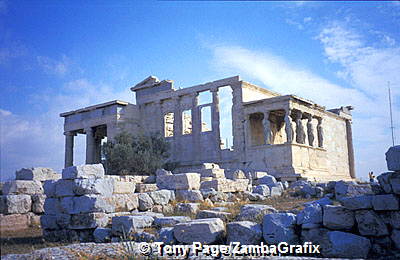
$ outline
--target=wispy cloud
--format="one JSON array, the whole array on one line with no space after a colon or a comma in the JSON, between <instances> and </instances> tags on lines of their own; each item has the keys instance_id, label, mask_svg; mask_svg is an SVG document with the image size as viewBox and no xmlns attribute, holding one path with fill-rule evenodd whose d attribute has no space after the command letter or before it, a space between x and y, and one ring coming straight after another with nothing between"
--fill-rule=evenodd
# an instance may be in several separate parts
<instances>
[{"instance_id":1,"label":"wispy cloud","mask_svg":"<svg viewBox=\"0 0 400 260\"><path fill-rule=\"evenodd\" d=\"M37 60L38 64L43 70L45 73L59 76L63 76L69 71L71 64L71 59L69 59L66 55L62 55L61 59L59 60L54 59L44 56L37 56Z\"/></svg>"}]
</instances>

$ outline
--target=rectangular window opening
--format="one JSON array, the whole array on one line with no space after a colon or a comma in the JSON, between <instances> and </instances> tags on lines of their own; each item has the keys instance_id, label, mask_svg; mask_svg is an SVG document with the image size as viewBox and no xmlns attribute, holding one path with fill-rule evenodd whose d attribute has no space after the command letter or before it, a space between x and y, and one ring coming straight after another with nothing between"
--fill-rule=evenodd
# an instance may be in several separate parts
<instances>
[{"instance_id":1,"label":"rectangular window opening","mask_svg":"<svg viewBox=\"0 0 400 260\"><path fill-rule=\"evenodd\" d=\"M188 110L184 110L182 113L182 134L184 135L191 134L192 132L192 118L191 111L190 109Z\"/></svg>"},{"instance_id":2,"label":"rectangular window opening","mask_svg":"<svg viewBox=\"0 0 400 260\"><path fill-rule=\"evenodd\" d=\"M211 108L210 106L206 106L201 108L201 132L205 132L212 131Z\"/></svg>"},{"instance_id":3,"label":"rectangular window opening","mask_svg":"<svg viewBox=\"0 0 400 260\"><path fill-rule=\"evenodd\" d=\"M164 115L164 136L167 137L172 137L174 134L174 113L170 112Z\"/></svg>"}]
</instances>

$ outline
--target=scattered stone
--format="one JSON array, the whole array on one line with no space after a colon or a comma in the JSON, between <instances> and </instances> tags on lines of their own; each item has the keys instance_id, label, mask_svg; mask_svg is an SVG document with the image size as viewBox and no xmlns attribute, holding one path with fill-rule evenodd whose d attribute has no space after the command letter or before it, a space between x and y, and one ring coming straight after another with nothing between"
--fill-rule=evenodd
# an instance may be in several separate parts
<instances>
[{"instance_id":1,"label":"scattered stone","mask_svg":"<svg viewBox=\"0 0 400 260\"><path fill-rule=\"evenodd\" d=\"M93 234L95 242L100 243L104 243L109 242L111 241L111 237L112 233L110 228L97 227L94 231Z\"/></svg>"},{"instance_id":2,"label":"scattered stone","mask_svg":"<svg viewBox=\"0 0 400 260\"><path fill-rule=\"evenodd\" d=\"M5 195L17 195L22 194L26 195L43 194L43 189L42 185L40 181L28 180L15 180L13 181L9 181L4 183L2 193Z\"/></svg>"},{"instance_id":3,"label":"scattered stone","mask_svg":"<svg viewBox=\"0 0 400 260\"><path fill-rule=\"evenodd\" d=\"M276 177L274 177L270 175L265 175L267 176L264 176L260 178L259 177L257 182L258 184L259 185L263 184L269 186L276 184L277 182L275 178Z\"/></svg>"},{"instance_id":4,"label":"scattered stone","mask_svg":"<svg viewBox=\"0 0 400 260\"><path fill-rule=\"evenodd\" d=\"M249 181L248 179L241 179L233 180L222 178L218 179L215 179L210 181L206 181L202 182L200 188L203 189L214 189L214 190L227 193L228 192L243 192L247 190L247 188Z\"/></svg>"},{"instance_id":5,"label":"scattered stone","mask_svg":"<svg viewBox=\"0 0 400 260\"><path fill-rule=\"evenodd\" d=\"M158 190L157 184L149 184L139 183L137 184L136 185L136 192L141 193L146 193L156 191Z\"/></svg>"},{"instance_id":6,"label":"scattered stone","mask_svg":"<svg viewBox=\"0 0 400 260\"><path fill-rule=\"evenodd\" d=\"M77 195L93 194L97 194L105 196L112 196L112 195L114 191L114 181L111 179L105 179L107 178L99 179L95 179L92 178L88 179L78 179L74 180L73 189L73 193ZM55 191L58 191L60 185L63 185L63 183L68 182L69 184L69 180L61 180L59 184L57 184L57 190ZM71 196L69 195L64 195L67 196Z\"/></svg>"},{"instance_id":7,"label":"scattered stone","mask_svg":"<svg viewBox=\"0 0 400 260\"><path fill-rule=\"evenodd\" d=\"M319 204L315 203L316 204L310 204L305 207L297 216L297 224L299 225L312 224L318 224L323 222L322 212L322 208Z\"/></svg>"},{"instance_id":8,"label":"scattered stone","mask_svg":"<svg viewBox=\"0 0 400 260\"><path fill-rule=\"evenodd\" d=\"M367 258L369 250L370 250L371 246L369 239L354 234L338 231L331 231L327 233L327 235L329 241L330 247L323 250L323 254L325 257L346 258L360 258L364 259Z\"/></svg>"},{"instance_id":9,"label":"scattered stone","mask_svg":"<svg viewBox=\"0 0 400 260\"><path fill-rule=\"evenodd\" d=\"M199 209L200 204L198 203L179 203L176 205L176 209L177 213L180 213L186 215L194 215L198 212L200 208Z\"/></svg>"},{"instance_id":10,"label":"scattered stone","mask_svg":"<svg viewBox=\"0 0 400 260\"><path fill-rule=\"evenodd\" d=\"M358 229L361 235L368 236L381 236L388 235L389 233L387 228L381 217L371 210L359 210L355 212L355 217L358 225Z\"/></svg>"},{"instance_id":11,"label":"scattered stone","mask_svg":"<svg viewBox=\"0 0 400 260\"><path fill-rule=\"evenodd\" d=\"M387 166L389 171L395 171L400 172L400 145L396 145L398 146L393 146L389 148L387 152L385 153L386 157Z\"/></svg>"},{"instance_id":12,"label":"scattered stone","mask_svg":"<svg viewBox=\"0 0 400 260\"><path fill-rule=\"evenodd\" d=\"M227 229L227 243L234 242L239 242L243 245L255 245L259 244L262 240L262 229L261 225L254 222L246 221L241 221L237 222L234 222L228 223L226 227Z\"/></svg>"},{"instance_id":13,"label":"scattered stone","mask_svg":"<svg viewBox=\"0 0 400 260\"><path fill-rule=\"evenodd\" d=\"M170 217L165 217L155 218L154 223L155 226L159 228L168 227L174 226L174 225L178 223L182 223L187 222L191 220L189 217L185 216L172 216Z\"/></svg>"},{"instance_id":14,"label":"scattered stone","mask_svg":"<svg viewBox=\"0 0 400 260\"><path fill-rule=\"evenodd\" d=\"M153 208L154 203L152 199L149 194L145 193L140 193L138 198L139 204L139 209L140 211L144 211L151 210L152 206Z\"/></svg>"},{"instance_id":15,"label":"scattered stone","mask_svg":"<svg viewBox=\"0 0 400 260\"><path fill-rule=\"evenodd\" d=\"M248 195L248 199L251 201L262 201L266 200L266 196L265 198L263 195L255 193L249 193Z\"/></svg>"},{"instance_id":16,"label":"scattered stone","mask_svg":"<svg viewBox=\"0 0 400 260\"><path fill-rule=\"evenodd\" d=\"M172 172L170 171L168 171L164 169L157 169L155 173L155 175L156 177L168 175L172 175Z\"/></svg>"},{"instance_id":17,"label":"scattered stone","mask_svg":"<svg viewBox=\"0 0 400 260\"><path fill-rule=\"evenodd\" d=\"M202 193L198 190L177 190L176 193L176 199L179 201L198 202L204 201Z\"/></svg>"},{"instance_id":18,"label":"scattered stone","mask_svg":"<svg viewBox=\"0 0 400 260\"><path fill-rule=\"evenodd\" d=\"M340 200L341 204L346 208L350 210L369 209L373 208L372 207L372 196L370 195L359 195L361 196L349 197L344 197L341 199Z\"/></svg>"},{"instance_id":19,"label":"scattered stone","mask_svg":"<svg viewBox=\"0 0 400 260\"><path fill-rule=\"evenodd\" d=\"M351 197L367 194L373 194L373 192L370 185L368 184L357 184L353 182L351 182L337 181L335 187L335 192L336 198L340 199L341 198L346 196Z\"/></svg>"},{"instance_id":20,"label":"scattered stone","mask_svg":"<svg viewBox=\"0 0 400 260\"><path fill-rule=\"evenodd\" d=\"M374 195L372 198L372 203L374 210L378 211L385 210L399 210L399 200L395 195L391 194L387 194L385 195Z\"/></svg>"},{"instance_id":21,"label":"scattered stone","mask_svg":"<svg viewBox=\"0 0 400 260\"><path fill-rule=\"evenodd\" d=\"M174 236L174 231L173 233L174 228L172 227L166 227L160 229L158 235L158 240L157 238L156 242L164 242L164 244L171 245L176 244L176 240Z\"/></svg>"},{"instance_id":22,"label":"scattered stone","mask_svg":"<svg viewBox=\"0 0 400 260\"><path fill-rule=\"evenodd\" d=\"M253 189L253 193L256 193L261 195L265 197L270 196L271 194L270 188L266 185L262 184L257 186Z\"/></svg>"},{"instance_id":23,"label":"scattered stone","mask_svg":"<svg viewBox=\"0 0 400 260\"><path fill-rule=\"evenodd\" d=\"M354 212L350 210L349 210L342 206L338 206L326 205L323 209L323 225L328 228L338 230L347 230L351 229L354 225L355 221L354 216Z\"/></svg>"},{"instance_id":24,"label":"scattered stone","mask_svg":"<svg viewBox=\"0 0 400 260\"><path fill-rule=\"evenodd\" d=\"M184 173L180 174L176 174L172 176L174 176L175 188L177 190L196 190L200 189L200 174L196 173Z\"/></svg>"},{"instance_id":25,"label":"scattered stone","mask_svg":"<svg viewBox=\"0 0 400 260\"><path fill-rule=\"evenodd\" d=\"M154 220L152 217L148 216L118 216L112 218L112 234L116 236L128 236L143 229L151 226Z\"/></svg>"},{"instance_id":26,"label":"scattered stone","mask_svg":"<svg viewBox=\"0 0 400 260\"><path fill-rule=\"evenodd\" d=\"M227 212L216 211L210 210L201 210L197 213L196 218L197 219L215 218L219 218L225 222L227 222L232 214Z\"/></svg>"},{"instance_id":27,"label":"scattered stone","mask_svg":"<svg viewBox=\"0 0 400 260\"><path fill-rule=\"evenodd\" d=\"M304 203L305 206L312 204L318 204L322 207L326 205L332 205L333 203L333 201L331 199L327 198L323 198L313 201Z\"/></svg>"},{"instance_id":28,"label":"scattered stone","mask_svg":"<svg viewBox=\"0 0 400 260\"><path fill-rule=\"evenodd\" d=\"M173 191L167 190L158 190L150 192L148 194L152 199L155 205L156 204L161 205L165 205L169 203L173 198Z\"/></svg>"},{"instance_id":29,"label":"scattered stone","mask_svg":"<svg viewBox=\"0 0 400 260\"><path fill-rule=\"evenodd\" d=\"M221 219L217 218L210 218L206 219L199 219L184 223L179 223L175 225L174 230L174 235L177 240L182 243L188 244L192 244L194 242L199 242L203 244L212 244L221 241L224 235L225 231L225 227L224 223Z\"/></svg>"},{"instance_id":30,"label":"scattered stone","mask_svg":"<svg viewBox=\"0 0 400 260\"><path fill-rule=\"evenodd\" d=\"M61 174L56 173L55 171L50 168L36 167L34 168L22 168L21 170L17 171L16 172L16 180L32 180L41 181L52 180L56 180L61 178Z\"/></svg>"},{"instance_id":31,"label":"scattered stone","mask_svg":"<svg viewBox=\"0 0 400 260\"><path fill-rule=\"evenodd\" d=\"M271 197L277 197L282 195L282 191L281 187L278 187L270 186Z\"/></svg>"},{"instance_id":32,"label":"scattered stone","mask_svg":"<svg viewBox=\"0 0 400 260\"><path fill-rule=\"evenodd\" d=\"M263 236L265 240L268 244L277 244L281 242L286 242L290 244L298 244L298 237L295 232L296 219L296 215L289 213L272 213L264 216L263 221Z\"/></svg>"},{"instance_id":33,"label":"scattered stone","mask_svg":"<svg viewBox=\"0 0 400 260\"><path fill-rule=\"evenodd\" d=\"M265 214L278 212L274 208L268 205L256 204L247 204L249 205L244 205L241 207L239 215L236 218L237 221L250 221L254 222L261 223Z\"/></svg>"},{"instance_id":34,"label":"scattered stone","mask_svg":"<svg viewBox=\"0 0 400 260\"><path fill-rule=\"evenodd\" d=\"M81 178L85 179L90 178L104 178L105 172L104 173L104 168L102 164L88 164L84 165L76 166L71 166L64 169L63 168L62 175L62 179L77 179Z\"/></svg>"}]
</instances>

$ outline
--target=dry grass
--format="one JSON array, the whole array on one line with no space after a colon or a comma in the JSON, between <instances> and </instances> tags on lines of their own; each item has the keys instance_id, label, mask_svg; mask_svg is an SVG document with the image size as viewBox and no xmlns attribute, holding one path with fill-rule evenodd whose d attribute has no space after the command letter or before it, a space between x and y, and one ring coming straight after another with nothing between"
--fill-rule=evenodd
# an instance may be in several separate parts
<instances>
[{"instance_id":1,"label":"dry grass","mask_svg":"<svg viewBox=\"0 0 400 260\"><path fill-rule=\"evenodd\" d=\"M49 242L44 241L42 234L42 230L37 227L33 227L28 229L23 230L11 231L1 231L0 241L1 255L12 254L24 254L29 253L35 250L43 248L61 246L69 244L70 243L65 243L59 242L55 243Z\"/></svg>"}]
</instances>

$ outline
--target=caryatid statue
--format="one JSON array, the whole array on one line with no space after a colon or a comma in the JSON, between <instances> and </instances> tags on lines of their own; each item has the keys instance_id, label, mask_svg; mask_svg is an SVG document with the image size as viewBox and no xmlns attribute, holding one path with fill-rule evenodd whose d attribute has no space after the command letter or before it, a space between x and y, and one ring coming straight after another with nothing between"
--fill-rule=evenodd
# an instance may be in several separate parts
<instances>
[{"instance_id":1,"label":"caryatid statue","mask_svg":"<svg viewBox=\"0 0 400 260\"><path fill-rule=\"evenodd\" d=\"M323 131L322 122L322 118L319 117L317 118L318 122L317 126L318 142L318 147L322 148L323 146L323 134L324 136Z\"/></svg>"},{"instance_id":2,"label":"caryatid statue","mask_svg":"<svg viewBox=\"0 0 400 260\"><path fill-rule=\"evenodd\" d=\"M298 110L296 110L296 116L295 120L296 124L296 142L302 144L306 143L305 142L305 134L303 125L301 120L302 118L302 112Z\"/></svg>"},{"instance_id":3,"label":"caryatid statue","mask_svg":"<svg viewBox=\"0 0 400 260\"><path fill-rule=\"evenodd\" d=\"M284 119L285 123L285 130L287 138L287 143L292 143L293 141L294 135L294 131L292 125L292 121L290 116L291 114L291 110L289 109L285 111L285 115Z\"/></svg>"},{"instance_id":4,"label":"caryatid statue","mask_svg":"<svg viewBox=\"0 0 400 260\"><path fill-rule=\"evenodd\" d=\"M308 142L310 146L313 146L314 138L314 130L312 122L312 118L311 114L307 114L307 130Z\"/></svg>"},{"instance_id":5,"label":"caryatid statue","mask_svg":"<svg viewBox=\"0 0 400 260\"><path fill-rule=\"evenodd\" d=\"M264 117L262 121L263 122L264 134L264 140L266 144L272 144L272 136L271 125L269 119L269 111L265 112L264 113Z\"/></svg>"}]
</instances>

